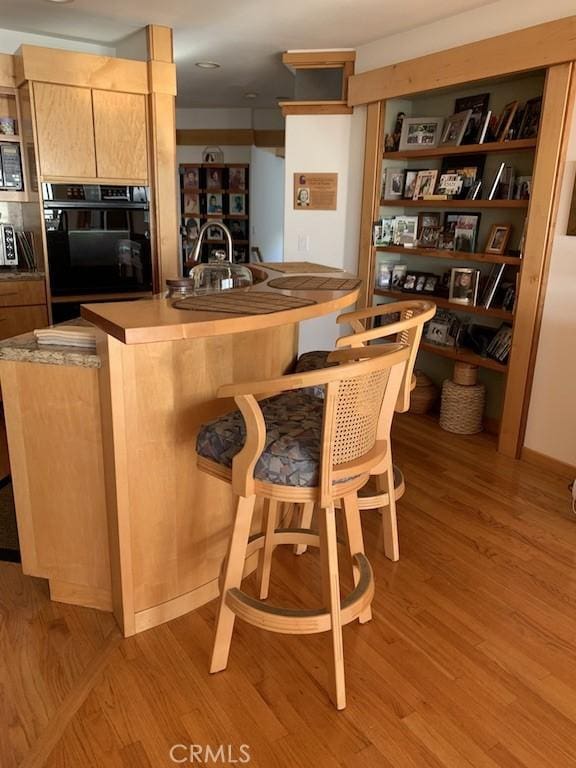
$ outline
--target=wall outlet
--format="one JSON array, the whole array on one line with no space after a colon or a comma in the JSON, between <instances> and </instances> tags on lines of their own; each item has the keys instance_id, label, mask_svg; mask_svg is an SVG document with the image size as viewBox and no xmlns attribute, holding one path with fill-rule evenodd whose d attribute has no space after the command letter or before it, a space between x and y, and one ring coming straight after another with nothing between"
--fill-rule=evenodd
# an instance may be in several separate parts
<instances>
[{"instance_id":1,"label":"wall outlet","mask_svg":"<svg viewBox=\"0 0 576 768\"><path fill-rule=\"evenodd\" d=\"M309 253L310 247L310 239L308 235L300 234L298 236L298 253Z\"/></svg>"}]
</instances>

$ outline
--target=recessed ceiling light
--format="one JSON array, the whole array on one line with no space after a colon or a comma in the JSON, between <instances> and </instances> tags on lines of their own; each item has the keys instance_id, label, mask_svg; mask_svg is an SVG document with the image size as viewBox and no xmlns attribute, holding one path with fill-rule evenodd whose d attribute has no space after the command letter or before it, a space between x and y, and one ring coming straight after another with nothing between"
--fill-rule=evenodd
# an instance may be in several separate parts
<instances>
[{"instance_id":1,"label":"recessed ceiling light","mask_svg":"<svg viewBox=\"0 0 576 768\"><path fill-rule=\"evenodd\" d=\"M221 65L219 63L208 61L201 61L195 63L195 66L202 69L213 69L220 68ZM60 1L62 0L58 0L56 1Z\"/></svg>"},{"instance_id":2,"label":"recessed ceiling light","mask_svg":"<svg viewBox=\"0 0 576 768\"><path fill-rule=\"evenodd\" d=\"M255 92L247 92L249 93L245 93L244 96L247 99L256 99L258 96L259 95Z\"/></svg>"}]
</instances>

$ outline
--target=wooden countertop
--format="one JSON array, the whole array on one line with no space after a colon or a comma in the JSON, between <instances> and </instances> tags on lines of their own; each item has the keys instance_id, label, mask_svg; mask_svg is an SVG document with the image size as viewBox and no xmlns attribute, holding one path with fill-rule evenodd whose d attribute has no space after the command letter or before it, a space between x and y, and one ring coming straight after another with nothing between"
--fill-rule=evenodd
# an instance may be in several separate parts
<instances>
[{"instance_id":1,"label":"wooden countertop","mask_svg":"<svg viewBox=\"0 0 576 768\"><path fill-rule=\"evenodd\" d=\"M167 299L162 295L134 301L91 304L83 304L81 308L82 317L125 344L134 344L223 335L294 323L339 311L355 303L359 294L359 288L345 291L295 291L279 290L269 286L268 281L282 277L278 271L258 265L251 265L254 272L260 272L263 280L248 288L233 290L245 292L257 292L266 291L312 299L315 303L309 306L261 315L234 315L215 312L193 311L173 308L173 299ZM341 278L354 276L344 272L337 272L329 276ZM307 277L316 273L306 273Z\"/></svg>"}]
</instances>

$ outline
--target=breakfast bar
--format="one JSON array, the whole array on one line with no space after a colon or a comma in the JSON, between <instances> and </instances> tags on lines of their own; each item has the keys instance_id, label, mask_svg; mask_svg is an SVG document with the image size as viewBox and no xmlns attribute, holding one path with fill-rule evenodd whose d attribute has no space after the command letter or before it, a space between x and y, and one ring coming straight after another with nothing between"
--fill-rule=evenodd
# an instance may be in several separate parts
<instances>
[{"instance_id":1,"label":"breakfast bar","mask_svg":"<svg viewBox=\"0 0 576 768\"><path fill-rule=\"evenodd\" d=\"M233 401L215 398L221 385L280 375L289 370L296 358L300 323L350 307L358 298L358 281L346 274L290 273L291 283L277 269L253 266L254 286L213 295L216 310L194 307L194 297L181 303L159 296L148 300L82 305L82 316L96 335L96 351L38 346L30 334L0 343L0 370L24 573L48 579L52 599L112 611L126 637L175 618L208 602L218 594L218 579L235 505L229 486L196 470L195 437L200 425L234 407ZM246 572L256 567L254 556L246 562Z\"/></svg>"}]
</instances>

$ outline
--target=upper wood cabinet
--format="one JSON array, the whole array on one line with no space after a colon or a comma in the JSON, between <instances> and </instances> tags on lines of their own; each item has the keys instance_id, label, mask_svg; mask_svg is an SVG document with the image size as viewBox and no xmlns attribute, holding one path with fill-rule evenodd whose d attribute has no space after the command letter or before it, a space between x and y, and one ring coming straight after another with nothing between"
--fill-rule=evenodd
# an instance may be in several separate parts
<instances>
[{"instance_id":1,"label":"upper wood cabinet","mask_svg":"<svg viewBox=\"0 0 576 768\"><path fill-rule=\"evenodd\" d=\"M143 94L133 94L35 82L33 86L40 171L43 178L59 178L96 180L147 181L148 175L146 98Z\"/></svg>"},{"instance_id":2,"label":"upper wood cabinet","mask_svg":"<svg viewBox=\"0 0 576 768\"><path fill-rule=\"evenodd\" d=\"M97 172L99 177L110 179L141 180L148 177L146 101L144 95L97 90L93 90L93 101Z\"/></svg>"},{"instance_id":3,"label":"upper wood cabinet","mask_svg":"<svg viewBox=\"0 0 576 768\"><path fill-rule=\"evenodd\" d=\"M90 89L41 83L36 82L33 86L36 118L38 149L41 173L44 177L96 178L96 163L92 109L92 97Z\"/></svg>"}]
</instances>

